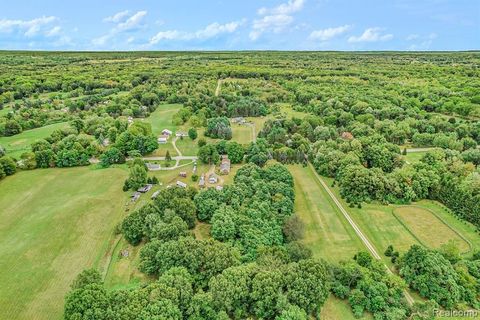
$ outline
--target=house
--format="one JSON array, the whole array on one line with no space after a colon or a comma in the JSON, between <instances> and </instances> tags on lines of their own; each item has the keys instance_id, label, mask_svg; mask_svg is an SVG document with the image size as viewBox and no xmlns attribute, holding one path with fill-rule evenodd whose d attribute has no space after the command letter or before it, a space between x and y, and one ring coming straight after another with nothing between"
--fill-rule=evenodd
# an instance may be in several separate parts
<instances>
[{"instance_id":1,"label":"house","mask_svg":"<svg viewBox=\"0 0 480 320\"><path fill-rule=\"evenodd\" d=\"M140 192L136 192L132 195L131 200L133 202L135 202L140 198L141 194Z\"/></svg>"},{"instance_id":2,"label":"house","mask_svg":"<svg viewBox=\"0 0 480 320\"><path fill-rule=\"evenodd\" d=\"M209 175L209 182L210 184L214 184L218 182L218 180L217 176L213 173Z\"/></svg>"},{"instance_id":3,"label":"house","mask_svg":"<svg viewBox=\"0 0 480 320\"><path fill-rule=\"evenodd\" d=\"M137 192L145 193L149 191L154 186L151 184L146 184L145 186L138 189Z\"/></svg>"},{"instance_id":4,"label":"house","mask_svg":"<svg viewBox=\"0 0 480 320\"><path fill-rule=\"evenodd\" d=\"M236 117L232 119L232 122L238 124L245 124L246 122L245 118L243 117Z\"/></svg>"},{"instance_id":5,"label":"house","mask_svg":"<svg viewBox=\"0 0 480 320\"><path fill-rule=\"evenodd\" d=\"M199 186L200 188L204 188L205 186L205 176L202 174L199 180Z\"/></svg>"},{"instance_id":6,"label":"house","mask_svg":"<svg viewBox=\"0 0 480 320\"><path fill-rule=\"evenodd\" d=\"M223 186L219 185L218 186L217 185L215 189L218 191L219 191L223 190Z\"/></svg>"},{"instance_id":7,"label":"house","mask_svg":"<svg viewBox=\"0 0 480 320\"><path fill-rule=\"evenodd\" d=\"M162 131L162 135L166 136L170 136L174 133L172 131L167 129L163 129Z\"/></svg>"},{"instance_id":8,"label":"house","mask_svg":"<svg viewBox=\"0 0 480 320\"><path fill-rule=\"evenodd\" d=\"M159 136L157 140L159 144L166 144L168 140L168 136Z\"/></svg>"},{"instance_id":9,"label":"house","mask_svg":"<svg viewBox=\"0 0 480 320\"><path fill-rule=\"evenodd\" d=\"M230 173L231 164L230 160L227 155L222 155L222 157L220 167L220 172L222 175L226 175Z\"/></svg>"},{"instance_id":10,"label":"house","mask_svg":"<svg viewBox=\"0 0 480 320\"><path fill-rule=\"evenodd\" d=\"M187 137L188 135L186 132L182 131L177 131L176 133L176 137Z\"/></svg>"},{"instance_id":11,"label":"house","mask_svg":"<svg viewBox=\"0 0 480 320\"><path fill-rule=\"evenodd\" d=\"M146 165L148 170L155 171L153 170L158 170L160 169L160 165L158 164L151 163L147 162Z\"/></svg>"},{"instance_id":12,"label":"house","mask_svg":"<svg viewBox=\"0 0 480 320\"><path fill-rule=\"evenodd\" d=\"M152 200L157 198L160 192L160 190L158 190L154 192L151 197Z\"/></svg>"},{"instance_id":13,"label":"house","mask_svg":"<svg viewBox=\"0 0 480 320\"><path fill-rule=\"evenodd\" d=\"M187 172L185 172L183 171L179 173L179 176L184 178L187 177Z\"/></svg>"},{"instance_id":14,"label":"house","mask_svg":"<svg viewBox=\"0 0 480 320\"><path fill-rule=\"evenodd\" d=\"M181 181L177 181L176 184L178 187L186 188L187 186L187 184Z\"/></svg>"}]
</instances>

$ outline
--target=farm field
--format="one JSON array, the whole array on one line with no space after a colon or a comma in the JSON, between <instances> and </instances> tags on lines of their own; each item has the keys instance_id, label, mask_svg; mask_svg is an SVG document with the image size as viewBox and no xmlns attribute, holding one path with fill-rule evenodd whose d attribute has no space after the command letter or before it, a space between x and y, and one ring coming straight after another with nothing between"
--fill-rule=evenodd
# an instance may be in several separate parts
<instances>
[{"instance_id":1,"label":"farm field","mask_svg":"<svg viewBox=\"0 0 480 320\"><path fill-rule=\"evenodd\" d=\"M160 104L154 112L151 113L149 117L144 120L151 124L153 134L157 136L161 135L162 129L168 129L174 132L179 128L172 123L172 118L175 113L183 106L179 104Z\"/></svg>"},{"instance_id":2,"label":"farm field","mask_svg":"<svg viewBox=\"0 0 480 320\"><path fill-rule=\"evenodd\" d=\"M305 233L303 243L308 246L312 250L314 257L323 258L331 262L337 262L352 258L359 250L363 250L364 246L354 231L332 202L330 198L321 185L315 178L314 172L308 167L302 167L298 165L292 165L288 167L295 180L295 196L296 194L295 208L296 214L301 218L305 225Z\"/></svg>"},{"instance_id":3,"label":"farm field","mask_svg":"<svg viewBox=\"0 0 480 320\"><path fill-rule=\"evenodd\" d=\"M13 136L5 137L0 137L0 145L4 146L8 156L19 158L21 154L30 150L30 145L34 142L39 139L43 139L49 136L54 130L65 128L69 126L68 123L63 122L49 125L42 127L24 131L19 134Z\"/></svg>"},{"instance_id":4,"label":"farm field","mask_svg":"<svg viewBox=\"0 0 480 320\"><path fill-rule=\"evenodd\" d=\"M389 245L393 245L396 250L402 251L406 251L414 244L422 244L418 239L418 235L421 235L424 244L434 244L437 238L432 226L442 222L434 215L428 215L428 220L424 220L425 226L431 232L425 232L415 228L416 233L400 222L393 212L399 208L423 208L432 210L455 230L456 230L472 244L474 248L480 248L480 243L474 227L458 220L440 206L434 202L425 200L417 203L413 203L414 207L409 206L384 205L376 203L363 204L361 209L356 207L350 208L346 202L341 198L337 187L330 188L348 212L377 250L381 255ZM461 239L455 232L447 232L441 243ZM327 178L323 178L330 186L333 179ZM418 224L418 220L412 218L411 223ZM462 245L468 247L464 240ZM432 248L436 248L440 245L436 245ZM389 260L384 260L389 264Z\"/></svg>"},{"instance_id":5,"label":"farm field","mask_svg":"<svg viewBox=\"0 0 480 320\"><path fill-rule=\"evenodd\" d=\"M430 248L438 248L452 240L463 254L471 250L469 243L458 233L448 225L438 218L433 211L419 206L401 206L393 210L393 214L406 226L419 241L421 243Z\"/></svg>"},{"instance_id":6,"label":"farm field","mask_svg":"<svg viewBox=\"0 0 480 320\"><path fill-rule=\"evenodd\" d=\"M126 178L127 172L118 168L95 170L90 166L66 169L43 169L21 172L0 182L1 189L11 192L0 192L0 267L3 271L0 276L0 319L60 319L63 309L63 299L76 275L85 268L94 267L100 268L112 236L114 227L124 216L123 206L128 196L121 191L121 181Z\"/></svg>"}]
</instances>

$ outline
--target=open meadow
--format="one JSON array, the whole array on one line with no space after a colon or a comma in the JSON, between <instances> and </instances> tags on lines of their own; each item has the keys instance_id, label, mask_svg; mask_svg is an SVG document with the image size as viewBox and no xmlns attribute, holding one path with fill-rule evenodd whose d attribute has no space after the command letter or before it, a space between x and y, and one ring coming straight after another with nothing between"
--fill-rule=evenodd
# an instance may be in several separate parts
<instances>
[{"instance_id":1,"label":"open meadow","mask_svg":"<svg viewBox=\"0 0 480 320\"><path fill-rule=\"evenodd\" d=\"M295 180L295 193L296 197L295 206L296 213L305 224L305 233L303 243L311 249L315 257L326 259L331 262L337 262L351 258L360 250L364 249L363 245L347 221L341 214L321 185L315 178L314 172L308 167L303 167L298 165L294 165L288 167Z\"/></svg>"},{"instance_id":2,"label":"open meadow","mask_svg":"<svg viewBox=\"0 0 480 320\"><path fill-rule=\"evenodd\" d=\"M0 265L1 271L0 276L0 319L60 319L62 315L64 297L76 275L84 269L92 267L102 268L115 225L120 222L125 213L123 208L128 196L121 191L121 185L127 174L125 170L117 168L95 170L91 166L65 169L41 169L21 172L0 182L0 188L10 192L0 192Z\"/></svg>"},{"instance_id":3,"label":"open meadow","mask_svg":"<svg viewBox=\"0 0 480 320\"><path fill-rule=\"evenodd\" d=\"M390 244L397 250L404 251L409 249L411 245L416 244L424 245L430 248L438 248L442 244L454 241L464 254L480 247L480 238L476 232L474 226L469 223L458 220L449 212L435 201L423 200L406 206L396 205L384 205L377 203L362 204L362 208L351 207L341 198L337 187L330 188L354 220L372 243L379 253L383 253ZM330 185L333 180L328 178L324 178Z\"/></svg>"},{"instance_id":4,"label":"open meadow","mask_svg":"<svg viewBox=\"0 0 480 320\"><path fill-rule=\"evenodd\" d=\"M68 127L68 123L63 122L61 123L52 124L46 126L25 131L19 134L12 136L4 137L0 136L0 145L5 147L7 154L12 157L19 158L21 154L30 150L30 145L37 140L47 138L54 131L58 129L62 129Z\"/></svg>"}]
</instances>

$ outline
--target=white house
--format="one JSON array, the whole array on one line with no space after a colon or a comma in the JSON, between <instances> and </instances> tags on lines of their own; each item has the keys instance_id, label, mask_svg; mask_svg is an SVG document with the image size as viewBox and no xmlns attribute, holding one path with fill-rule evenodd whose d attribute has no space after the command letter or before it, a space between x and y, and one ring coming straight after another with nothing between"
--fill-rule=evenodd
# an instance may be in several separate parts
<instances>
[{"instance_id":1,"label":"white house","mask_svg":"<svg viewBox=\"0 0 480 320\"><path fill-rule=\"evenodd\" d=\"M159 144L166 144L168 140L168 137L163 136L159 136L157 140Z\"/></svg>"},{"instance_id":2,"label":"white house","mask_svg":"<svg viewBox=\"0 0 480 320\"><path fill-rule=\"evenodd\" d=\"M214 184L217 183L218 179L215 174L213 174L213 173L209 175L209 182L210 184Z\"/></svg>"},{"instance_id":3,"label":"white house","mask_svg":"<svg viewBox=\"0 0 480 320\"><path fill-rule=\"evenodd\" d=\"M186 188L187 186L187 184L181 181L177 181L176 184L178 187Z\"/></svg>"},{"instance_id":4,"label":"white house","mask_svg":"<svg viewBox=\"0 0 480 320\"><path fill-rule=\"evenodd\" d=\"M172 131L167 129L163 129L162 134L162 135L167 136L171 136L173 132Z\"/></svg>"},{"instance_id":5,"label":"white house","mask_svg":"<svg viewBox=\"0 0 480 320\"><path fill-rule=\"evenodd\" d=\"M186 132L182 131L177 131L176 133L176 137L187 137L188 135Z\"/></svg>"}]
</instances>

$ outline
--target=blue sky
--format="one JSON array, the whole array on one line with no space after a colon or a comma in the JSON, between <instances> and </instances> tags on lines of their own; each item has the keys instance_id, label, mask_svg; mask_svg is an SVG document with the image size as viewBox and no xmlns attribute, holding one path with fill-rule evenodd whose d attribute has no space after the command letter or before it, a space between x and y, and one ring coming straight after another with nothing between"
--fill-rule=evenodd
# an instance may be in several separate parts
<instances>
[{"instance_id":1,"label":"blue sky","mask_svg":"<svg viewBox=\"0 0 480 320\"><path fill-rule=\"evenodd\" d=\"M57 50L255 50L269 49L278 50L461 50L480 49L480 0L255 0L230 1L224 0L177 0L173 1L133 0L88 0L76 1L56 0L30 1L20 0L12 1L0 0L0 49Z\"/></svg>"}]
</instances>

